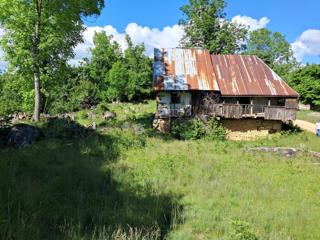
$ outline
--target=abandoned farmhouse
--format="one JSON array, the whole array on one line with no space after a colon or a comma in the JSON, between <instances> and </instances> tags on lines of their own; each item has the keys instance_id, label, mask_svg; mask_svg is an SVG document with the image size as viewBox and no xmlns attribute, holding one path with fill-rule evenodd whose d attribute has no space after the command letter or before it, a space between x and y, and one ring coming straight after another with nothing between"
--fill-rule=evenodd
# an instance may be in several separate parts
<instances>
[{"instance_id":1,"label":"abandoned farmhouse","mask_svg":"<svg viewBox=\"0 0 320 240\"><path fill-rule=\"evenodd\" d=\"M232 131L266 130L271 133L281 130L283 124L296 119L297 102L299 95L291 88L271 69L260 59L256 56L238 55L211 55L207 50L199 49L155 49L154 62L153 90L157 96L157 106L156 121L169 122L171 118L206 116L213 117L221 121L226 128Z\"/></svg>"}]
</instances>

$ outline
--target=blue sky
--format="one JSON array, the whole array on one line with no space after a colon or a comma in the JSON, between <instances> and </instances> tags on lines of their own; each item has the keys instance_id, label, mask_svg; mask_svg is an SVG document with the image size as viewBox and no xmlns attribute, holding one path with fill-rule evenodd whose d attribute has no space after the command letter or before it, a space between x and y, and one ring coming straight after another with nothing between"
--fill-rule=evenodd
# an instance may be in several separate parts
<instances>
[{"instance_id":1,"label":"blue sky","mask_svg":"<svg viewBox=\"0 0 320 240\"><path fill-rule=\"evenodd\" d=\"M262 18L267 19L261 27L265 26L273 31L278 31L285 35L289 43L292 43L297 56L303 62L320 63L320 0L261 0L257 1L251 0L227 0L228 5L226 10L228 20L238 16L244 18L248 17L258 21ZM183 14L179 9L182 5L187 4L189 0L138 0L134 1L130 0L106 0L106 6L101 16L96 19L88 19L85 24L90 27L97 26L104 27L109 25L116 29L119 34L127 31L128 24L133 23L140 27L145 27L162 31L164 27L176 25ZM141 38L136 39L133 37L137 42L149 41ZM249 19L245 19L240 23L245 23Z\"/></svg>"},{"instance_id":2,"label":"blue sky","mask_svg":"<svg viewBox=\"0 0 320 240\"><path fill-rule=\"evenodd\" d=\"M84 57L89 57L89 49L93 47L93 36L95 31L104 31L114 36L114 40L119 42L123 49L126 47L125 40L125 33L129 34L135 43L144 43L146 47L146 54L152 57L153 47L162 47L166 48L177 47L181 38L184 33L182 28L176 24L183 15L179 9L182 5L187 4L189 0L106 0L106 6L102 13L99 17L95 18L86 19L85 24L88 27L84 34L85 42L75 48L76 58L71 62L75 64ZM285 35L289 43L291 44L297 59L303 63L320 63L320 0L227 0L227 5L226 11L228 20L237 21L248 26L251 30L266 27L273 31L278 31ZM0 60L0 69L5 67L5 63ZM0 38L3 31L0 28Z\"/></svg>"},{"instance_id":3,"label":"blue sky","mask_svg":"<svg viewBox=\"0 0 320 240\"><path fill-rule=\"evenodd\" d=\"M246 15L256 19L266 16L271 22L266 26L273 31L278 31L287 36L287 41L292 42L303 32L308 29L320 29L320 0L304 0L306 1L298 0L256 0L258 1L250 0L229 0L227 11L229 17L232 17L236 15Z\"/></svg>"},{"instance_id":4,"label":"blue sky","mask_svg":"<svg viewBox=\"0 0 320 240\"><path fill-rule=\"evenodd\" d=\"M306 0L304 1L298 0L228 0L226 12L229 19L237 15L245 15L255 19L259 19L264 16L271 20L267 27L273 31L279 31L287 36L287 40L291 42L295 40L302 32L308 29L320 29L320 0ZM88 26L97 26L111 25L120 31L123 32L128 24L134 22L141 26L147 26L151 28L162 28L166 26L172 26L178 22L182 15L179 9L182 5L187 4L188 0L107 0L105 9L102 14L98 19L86 22Z\"/></svg>"}]
</instances>

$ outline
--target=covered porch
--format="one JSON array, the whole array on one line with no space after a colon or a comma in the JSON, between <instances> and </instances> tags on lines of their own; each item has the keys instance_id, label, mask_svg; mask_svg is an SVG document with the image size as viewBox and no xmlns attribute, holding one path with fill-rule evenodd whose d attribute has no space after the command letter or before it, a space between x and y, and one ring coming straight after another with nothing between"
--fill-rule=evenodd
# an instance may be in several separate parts
<instances>
[{"instance_id":1,"label":"covered porch","mask_svg":"<svg viewBox=\"0 0 320 240\"><path fill-rule=\"evenodd\" d=\"M174 93L165 93L158 103L158 112L160 118L177 117L190 117L198 115L206 115L223 119L244 119L246 118L253 119L278 120L284 122L292 121L296 119L297 99L293 98L269 97L218 97L212 94L202 95L193 93L193 94L186 92L182 92L178 94Z\"/></svg>"}]
</instances>

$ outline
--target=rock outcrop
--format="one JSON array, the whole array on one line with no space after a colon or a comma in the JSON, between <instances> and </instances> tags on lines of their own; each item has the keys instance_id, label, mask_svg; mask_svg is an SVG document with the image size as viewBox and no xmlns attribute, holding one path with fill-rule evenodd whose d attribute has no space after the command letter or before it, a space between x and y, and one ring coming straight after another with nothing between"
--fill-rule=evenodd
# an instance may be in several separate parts
<instances>
[{"instance_id":1,"label":"rock outcrop","mask_svg":"<svg viewBox=\"0 0 320 240\"><path fill-rule=\"evenodd\" d=\"M11 146L16 148L20 148L31 144L40 139L40 138L42 134L41 130L36 127L30 125L24 124L19 124L12 127L7 136L7 146Z\"/></svg>"}]
</instances>

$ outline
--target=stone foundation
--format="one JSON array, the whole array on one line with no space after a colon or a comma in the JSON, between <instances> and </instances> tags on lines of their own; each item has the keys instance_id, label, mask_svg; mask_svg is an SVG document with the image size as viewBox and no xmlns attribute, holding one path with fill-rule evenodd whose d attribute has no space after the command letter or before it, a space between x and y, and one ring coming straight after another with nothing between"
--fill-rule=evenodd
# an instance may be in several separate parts
<instances>
[{"instance_id":1,"label":"stone foundation","mask_svg":"<svg viewBox=\"0 0 320 240\"><path fill-rule=\"evenodd\" d=\"M282 122L280 121L265 120L251 119L242 119L238 120L234 119L226 119L221 121L222 124L226 129L228 133L228 139L233 140L252 140L256 139L260 137L265 137L272 133L280 132L282 129Z\"/></svg>"},{"instance_id":2,"label":"stone foundation","mask_svg":"<svg viewBox=\"0 0 320 240\"><path fill-rule=\"evenodd\" d=\"M159 118L155 118L153 121L153 129L157 130L158 131L163 133L167 133L170 132L170 120L169 118L163 119Z\"/></svg>"}]
</instances>

